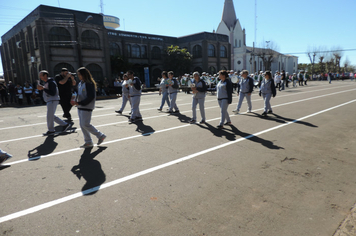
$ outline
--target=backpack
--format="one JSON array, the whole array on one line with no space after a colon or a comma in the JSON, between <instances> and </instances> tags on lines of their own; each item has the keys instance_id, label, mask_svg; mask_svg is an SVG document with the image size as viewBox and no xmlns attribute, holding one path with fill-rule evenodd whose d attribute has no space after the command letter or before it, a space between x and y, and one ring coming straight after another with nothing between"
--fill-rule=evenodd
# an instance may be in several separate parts
<instances>
[{"instance_id":1,"label":"backpack","mask_svg":"<svg viewBox=\"0 0 356 236\"><path fill-rule=\"evenodd\" d=\"M206 82L202 79L200 79L200 82L202 82L203 89L202 87L204 93L205 92L207 91L207 87Z\"/></svg>"}]
</instances>

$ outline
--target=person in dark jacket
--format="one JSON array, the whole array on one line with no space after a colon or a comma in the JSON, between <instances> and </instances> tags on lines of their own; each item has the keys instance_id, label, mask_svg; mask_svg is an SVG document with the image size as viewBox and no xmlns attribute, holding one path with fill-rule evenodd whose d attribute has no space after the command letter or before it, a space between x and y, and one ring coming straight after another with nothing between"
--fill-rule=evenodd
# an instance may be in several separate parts
<instances>
[{"instance_id":1,"label":"person in dark jacket","mask_svg":"<svg viewBox=\"0 0 356 236\"><path fill-rule=\"evenodd\" d=\"M77 70L77 74L81 82L78 85L78 94L77 98L71 101L71 105L76 105L77 106L80 125L83 133L85 143L79 148L89 148L93 147L93 142L90 133L94 135L99 139L97 145L99 145L103 142L106 137L106 135L99 131L94 126L90 124L92 115L92 112L95 107L96 93L96 84L89 70L84 67L82 67Z\"/></svg>"},{"instance_id":2,"label":"person in dark jacket","mask_svg":"<svg viewBox=\"0 0 356 236\"><path fill-rule=\"evenodd\" d=\"M63 117L67 118L68 121L72 121L70 111L72 107L71 103L72 91L72 87L77 85L74 76L70 72L69 73L67 68L62 68L61 73L55 76L55 80L57 84L59 92L60 100L60 104L62 108L63 112Z\"/></svg>"},{"instance_id":3,"label":"person in dark jacket","mask_svg":"<svg viewBox=\"0 0 356 236\"><path fill-rule=\"evenodd\" d=\"M262 116L267 116L267 113L273 113L272 110L270 103L270 100L272 96L275 97L276 95L276 90L274 82L271 78L272 76L270 72L271 71L266 71L264 75L265 77L262 81L259 93L259 96L262 96L264 100L264 111L262 114Z\"/></svg>"},{"instance_id":4,"label":"person in dark jacket","mask_svg":"<svg viewBox=\"0 0 356 236\"><path fill-rule=\"evenodd\" d=\"M231 105L232 101L232 95L233 89L232 84L229 78L229 76L226 70L223 70L219 72L219 78L220 80L216 87L217 91L217 97L221 112L221 118L220 123L217 127L218 129L222 129L224 125L231 125L231 121L227 110L230 103ZM224 123L226 119L226 123L224 124Z\"/></svg>"}]
</instances>

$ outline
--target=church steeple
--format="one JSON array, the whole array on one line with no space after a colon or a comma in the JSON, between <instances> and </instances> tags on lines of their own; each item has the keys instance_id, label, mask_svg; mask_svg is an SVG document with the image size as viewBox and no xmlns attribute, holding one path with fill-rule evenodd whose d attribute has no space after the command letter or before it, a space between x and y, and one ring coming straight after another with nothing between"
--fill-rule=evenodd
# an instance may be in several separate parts
<instances>
[{"instance_id":1,"label":"church steeple","mask_svg":"<svg viewBox=\"0 0 356 236\"><path fill-rule=\"evenodd\" d=\"M223 13L222 16L222 20L231 31L235 26L237 19L234 7L233 0L225 0Z\"/></svg>"}]
</instances>

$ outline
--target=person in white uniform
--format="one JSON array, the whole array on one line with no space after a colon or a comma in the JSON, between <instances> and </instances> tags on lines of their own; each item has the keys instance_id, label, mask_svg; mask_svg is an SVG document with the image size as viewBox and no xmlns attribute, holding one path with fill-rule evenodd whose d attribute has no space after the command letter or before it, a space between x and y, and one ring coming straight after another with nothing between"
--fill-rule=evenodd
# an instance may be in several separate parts
<instances>
[{"instance_id":1,"label":"person in white uniform","mask_svg":"<svg viewBox=\"0 0 356 236\"><path fill-rule=\"evenodd\" d=\"M199 108L202 120L201 119L200 124L204 124L206 119L205 115L205 111L204 104L206 95L207 87L205 80L202 78L200 78L199 72L195 72L193 73L194 81L191 86L192 88L192 94L193 92L192 101L192 118L190 121L191 124L195 123L197 119L196 110L197 104L199 104Z\"/></svg>"}]
</instances>

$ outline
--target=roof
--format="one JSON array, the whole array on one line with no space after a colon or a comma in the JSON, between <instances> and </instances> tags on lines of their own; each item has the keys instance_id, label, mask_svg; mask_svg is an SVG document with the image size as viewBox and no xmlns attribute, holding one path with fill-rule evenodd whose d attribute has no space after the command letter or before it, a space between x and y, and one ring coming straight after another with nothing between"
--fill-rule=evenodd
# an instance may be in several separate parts
<instances>
[{"instance_id":1,"label":"roof","mask_svg":"<svg viewBox=\"0 0 356 236\"><path fill-rule=\"evenodd\" d=\"M233 0L225 0L223 12L222 16L222 20L230 30L234 28L237 21L237 19L234 7Z\"/></svg>"}]
</instances>

